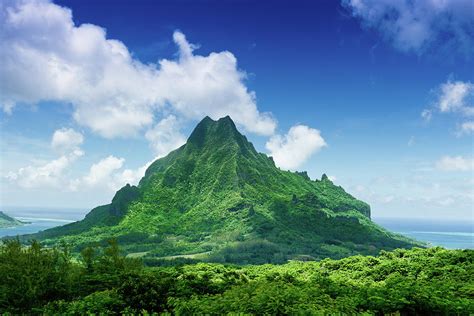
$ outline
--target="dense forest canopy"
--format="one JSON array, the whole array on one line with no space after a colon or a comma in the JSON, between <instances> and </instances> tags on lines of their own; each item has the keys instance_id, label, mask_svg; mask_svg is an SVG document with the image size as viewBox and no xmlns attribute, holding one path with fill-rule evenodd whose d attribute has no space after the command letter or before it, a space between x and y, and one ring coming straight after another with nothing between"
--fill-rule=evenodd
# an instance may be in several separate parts
<instances>
[{"instance_id":1,"label":"dense forest canopy","mask_svg":"<svg viewBox=\"0 0 474 316\"><path fill-rule=\"evenodd\" d=\"M0 313L26 314L78 314L101 313L113 314L130 313L157 313L218 315L235 313L250 314L303 314L307 315L364 313L368 315L393 313L410 314L468 315L474 313L474 250L448 250L440 248L383 251L377 256L353 256L339 260L327 259L317 262L293 261L283 265L238 266L202 263L190 265L177 265L166 267L144 267L139 260L124 257L117 243L111 240L106 248L84 248L79 258L74 258L66 245L56 248L44 248L37 241L27 248L23 246L13 239L0 246Z\"/></svg>"}]
</instances>

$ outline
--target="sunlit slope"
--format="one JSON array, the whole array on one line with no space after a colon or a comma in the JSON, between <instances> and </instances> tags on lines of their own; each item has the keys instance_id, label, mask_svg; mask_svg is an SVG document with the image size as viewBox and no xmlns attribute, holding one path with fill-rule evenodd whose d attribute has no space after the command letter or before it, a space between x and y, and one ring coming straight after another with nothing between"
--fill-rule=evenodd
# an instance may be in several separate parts
<instances>
[{"instance_id":1,"label":"sunlit slope","mask_svg":"<svg viewBox=\"0 0 474 316\"><path fill-rule=\"evenodd\" d=\"M229 116L215 121L207 117L197 125L185 145L156 161L151 165L137 187L128 185L118 191L110 204L95 208L81 221L46 231L26 238L37 238L53 245L62 239L79 248L116 237L128 252L136 252L149 257L158 257L195 254L200 258L215 261L248 263L281 262L295 257L306 258L341 257L357 253L374 254L380 250L412 246L412 241L390 233L370 221L370 205L356 199L334 184L324 174L321 180L312 180L304 173L284 171L276 167L272 159L256 150L246 137L239 133Z\"/></svg>"}]
</instances>

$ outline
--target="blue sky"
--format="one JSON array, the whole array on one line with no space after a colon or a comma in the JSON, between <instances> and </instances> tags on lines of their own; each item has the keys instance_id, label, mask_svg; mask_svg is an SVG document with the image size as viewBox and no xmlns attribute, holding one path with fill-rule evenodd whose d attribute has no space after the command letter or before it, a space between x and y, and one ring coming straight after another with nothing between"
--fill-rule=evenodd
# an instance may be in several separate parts
<instances>
[{"instance_id":1,"label":"blue sky","mask_svg":"<svg viewBox=\"0 0 474 316\"><path fill-rule=\"evenodd\" d=\"M326 173L353 195L370 203L375 217L420 217L473 219L474 198L473 121L474 77L474 12L471 1L300 1L33 1L7 1L1 4L0 88L1 166L1 206L77 207L87 209L110 201L115 190L127 182L137 182L149 162L182 144L196 123L205 115L215 118L229 114L260 151L273 156L282 169L307 170L313 179Z\"/></svg>"}]
</instances>

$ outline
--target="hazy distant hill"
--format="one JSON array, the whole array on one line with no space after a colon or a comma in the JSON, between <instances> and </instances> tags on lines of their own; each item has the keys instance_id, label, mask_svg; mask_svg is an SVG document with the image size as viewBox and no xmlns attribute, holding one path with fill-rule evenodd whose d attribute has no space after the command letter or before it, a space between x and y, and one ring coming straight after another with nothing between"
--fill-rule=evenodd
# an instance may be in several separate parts
<instances>
[{"instance_id":1,"label":"hazy distant hill","mask_svg":"<svg viewBox=\"0 0 474 316\"><path fill-rule=\"evenodd\" d=\"M9 216L1 211L0 212L0 228L5 228L19 226L24 224L24 223Z\"/></svg>"},{"instance_id":2,"label":"hazy distant hill","mask_svg":"<svg viewBox=\"0 0 474 316\"><path fill-rule=\"evenodd\" d=\"M413 241L387 231L370 221L370 206L346 193L342 187L334 185L324 174L320 180L311 180L305 172L292 172L280 170L268 156L258 153L246 137L239 133L230 116L215 121L206 116L196 127L185 144L165 157L157 160L149 167L138 186L126 185L115 194L111 204L96 207L81 221L45 231L27 238L38 238L51 245L63 239L78 249L116 237L128 253L151 258L171 258L182 256L213 261L247 263L282 262L293 258L308 259L318 259L326 257L338 258L356 254L376 254L379 250L413 246Z\"/></svg>"}]
</instances>

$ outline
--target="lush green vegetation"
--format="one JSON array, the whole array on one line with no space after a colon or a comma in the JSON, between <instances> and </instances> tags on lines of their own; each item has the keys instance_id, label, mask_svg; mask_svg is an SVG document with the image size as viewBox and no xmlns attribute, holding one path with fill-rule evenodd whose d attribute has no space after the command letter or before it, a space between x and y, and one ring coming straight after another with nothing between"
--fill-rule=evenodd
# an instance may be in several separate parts
<instances>
[{"instance_id":1,"label":"lush green vegetation","mask_svg":"<svg viewBox=\"0 0 474 316\"><path fill-rule=\"evenodd\" d=\"M370 206L356 199L334 184L325 175L319 180L311 180L305 172L292 172L280 170L269 157L256 151L251 143L238 132L230 117L216 121L206 118L196 127L185 145L153 163L146 172L138 187L128 185L118 191L110 204L95 208L82 221L22 238L26 240L35 238L50 246L57 245L61 241L66 241L76 252L92 245L104 245L109 238L117 237L126 252L133 256L140 256L149 261L166 259L171 256L227 263L282 263L289 259L304 257L312 259L340 258L356 254L376 254L382 249L409 248L417 244L413 241L385 230L370 221Z\"/></svg>"},{"instance_id":2,"label":"lush green vegetation","mask_svg":"<svg viewBox=\"0 0 474 316\"><path fill-rule=\"evenodd\" d=\"M192 265L146 268L137 260L123 257L116 243L111 241L106 248L85 248L78 259L74 259L67 247L43 248L36 241L26 248L13 239L0 247L0 313L25 314L58 314L123 313L130 314L155 313L220 315L225 314L295 314L312 315L335 314L377 314L468 315L474 313L474 250L447 250L440 248L383 251L377 256L354 256L339 260L326 259L318 262L293 261L283 265L237 266L201 263Z\"/></svg>"},{"instance_id":3,"label":"lush green vegetation","mask_svg":"<svg viewBox=\"0 0 474 316\"><path fill-rule=\"evenodd\" d=\"M14 227L16 226L23 225L24 223L16 219L11 217L4 213L0 211L0 228Z\"/></svg>"}]
</instances>

